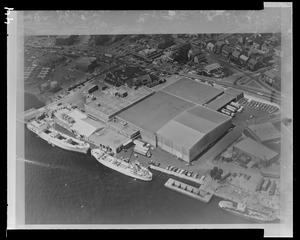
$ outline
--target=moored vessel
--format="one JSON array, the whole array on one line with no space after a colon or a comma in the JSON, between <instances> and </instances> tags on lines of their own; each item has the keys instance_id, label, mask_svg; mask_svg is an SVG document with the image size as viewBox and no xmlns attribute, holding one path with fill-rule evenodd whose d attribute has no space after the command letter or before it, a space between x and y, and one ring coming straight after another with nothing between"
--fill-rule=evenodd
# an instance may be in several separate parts
<instances>
[{"instance_id":1,"label":"moored vessel","mask_svg":"<svg viewBox=\"0 0 300 240\"><path fill-rule=\"evenodd\" d=\"M271 212L267 213L268 212L263 212L253 209L247 207L246 204L242 203L233 202L233 201L224 200L219 202L219 207L235 215L258 222L262 223L263 222L271 222L277 219L277 215L275 213Z\"/></svg>"},{"instance_id":2,"label":"moored vessel","mask_svg":"<svg viewBox=\"0 0 300 240\"><path fill-rule=\"evenodd\" d=\"M45 140L50 144L53 146L55 146L59 147L63 149L77 152L84 153L86 154L90 147L91 146L87 143L62 133L58 131L51 127L47 121L47 120L42 119L44 120L33 120L28 123L27 124L27 128L35 133L40 137Z\"/></svg>"},{"instance_id":3,"label":"moored vessel","mask_svg":"<svg viewBox=\"0 0 300 240\"><path fill-rule=\"evenodd\" d=\"M107 167L119 172L123 174L134 178L137 179L145 181L151 181L152 179L152 173L145 167L141 166L139 162L137 161L134 162L126 161L119 159L104 152L99 149L92 149L91 151L91 155L95 157L97 161Z\"/></svg>"}]
</instances>

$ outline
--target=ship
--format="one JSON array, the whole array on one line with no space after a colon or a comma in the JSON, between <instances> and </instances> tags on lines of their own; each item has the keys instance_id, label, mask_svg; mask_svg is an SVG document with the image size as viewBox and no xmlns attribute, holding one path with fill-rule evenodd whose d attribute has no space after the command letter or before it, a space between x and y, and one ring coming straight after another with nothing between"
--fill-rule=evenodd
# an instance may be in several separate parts
<instances>
[{"instance_id":1,"label":"ship","mask_svg":"<svg viewBox=\"0 0 300 240\"><path fill-rule=\"evenodd\" d=\"M235 215L242 217L246 219L249 219L259 223L271 222L276 220L277 219L277 215L273 212L268 212L270 213L263 212L256 210L248 208L245 203L239 203L231 201L224 200L219 202L219 207Z\"/></svg>"},{"instance_id":2,"label":"ship","mask_svg":"<svg viewBox=\"0 0 300 240\"><path fill-rule=\"evenodd\" d=\"M151 181L152 179L152 173L145 167L141 166L139 162L137 161L134 162L126 161L119 159L104 152L99 149L92 149L91 151L91 155L95 157L97 161L105 166L121 173L128 176L132 177L132 178L141 180L146 181Z\"/></svg>"},{"instance_id":3,"label":"ship","mask_svg":"<svg viewBox=\"0 0 300 240\"><path fill-rule=\"evenodd\" d=\"M56 146L61 148L67 150L78 152L86 154L91 146L89 144L85 142L67 135L60 132L51 127L46 119L42 119L44 120L33 120L27 123L27 128L33 132L53 146Z\"/></svg>"}]
</instances>

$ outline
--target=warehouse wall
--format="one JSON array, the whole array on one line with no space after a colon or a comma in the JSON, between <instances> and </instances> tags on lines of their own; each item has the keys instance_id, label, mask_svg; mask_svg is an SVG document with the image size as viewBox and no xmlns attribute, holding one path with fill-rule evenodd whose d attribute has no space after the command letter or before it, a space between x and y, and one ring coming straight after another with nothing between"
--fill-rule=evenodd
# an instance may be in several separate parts
<instances>
[{"instance_id":1,"label":"warehouse wall","mask_svg":"<svg viewBox=\"0 0 300 240\"><path fill-rule=\"evenodd\" d=\"M189 162L189 149L186 147L175 143L169 139L166 138L158 134L157 135L157 143L159 147L160 147L164 150L184 160L185 161Z\"/></svg>"}]
</instances>

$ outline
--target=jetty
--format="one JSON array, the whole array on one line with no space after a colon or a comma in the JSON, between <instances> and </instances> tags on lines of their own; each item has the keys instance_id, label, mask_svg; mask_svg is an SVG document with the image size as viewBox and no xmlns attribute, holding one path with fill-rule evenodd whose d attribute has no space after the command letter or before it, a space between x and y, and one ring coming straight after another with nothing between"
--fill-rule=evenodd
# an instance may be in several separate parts
<instances>
[{"instance_id":1,"label":"jetty","mask_svg":"<svg viewBox=\"0 0 300 240\"><path fill-rule=\"evenodd\" d=\"M201 201L205 203L208 203L211 199L213 196L213 194L211 193L192 186L170 178L164 185L166 187L170 189L174 190L178 192L186 195L193 198Z\"/></svg>"}]
</instances>

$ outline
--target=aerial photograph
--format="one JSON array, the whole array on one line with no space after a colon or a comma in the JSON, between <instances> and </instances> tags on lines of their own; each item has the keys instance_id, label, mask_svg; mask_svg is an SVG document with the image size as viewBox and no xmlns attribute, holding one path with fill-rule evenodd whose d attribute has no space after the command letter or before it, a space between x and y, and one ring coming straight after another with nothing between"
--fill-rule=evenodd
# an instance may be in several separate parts
<instances>
[{"instance_id":1,"label":"aerial photograph","mask_svg":"<svg viewBox=\"0 0 300 240\"><path fill-rule=\"evenodd\" d=\"M25 224L187 224L280 223L280 205L281 125L290 126L290 118L281 119L281 33L203 33L199 34L134 34L98 35L50 35L24 36L24 71L25 111L19 117L18 124L25 124Z\"/></svg>"}]
</instances>

